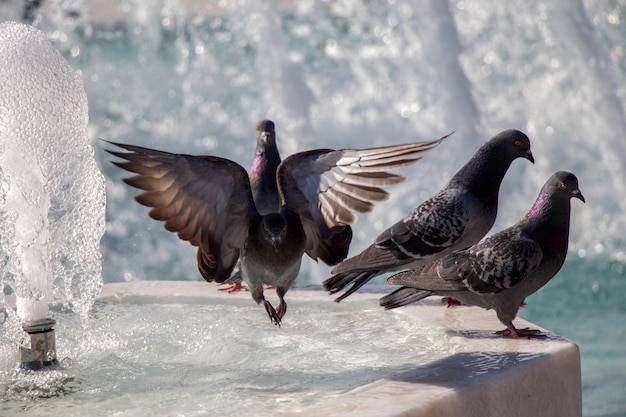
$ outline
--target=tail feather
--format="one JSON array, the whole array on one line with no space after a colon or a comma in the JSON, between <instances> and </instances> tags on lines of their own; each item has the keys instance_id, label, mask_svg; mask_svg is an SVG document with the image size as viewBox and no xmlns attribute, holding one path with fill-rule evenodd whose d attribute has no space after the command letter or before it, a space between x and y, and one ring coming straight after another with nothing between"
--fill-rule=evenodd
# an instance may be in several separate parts
<instances>
[{"instance_id":1,"label":"tail feather","mask_svg":"<svg viewBox=\"0 0 626 417\"><path fill-rule=\"evenodd\" d=\"M379 304L387 310L409 305L429 296L434 294L433 292L409 287L400 287L400 288L389 294L381 298Z\"/></svg>"},{"instance_id":2,"label":"tail feather","mask_svg":"<svg viewBox=\"0 0 626 417\"><path fill-rule=\"evenodd\" d=\"M334 300L336 302L340 302L347 297L352 294L378 274L381 271L375 270L370 271L354 272L343 273L334 275L323 282L323 288L333 294L334 294L344 289L348 285L352 284L343 294Z\"/></svg>"}]
</instances>

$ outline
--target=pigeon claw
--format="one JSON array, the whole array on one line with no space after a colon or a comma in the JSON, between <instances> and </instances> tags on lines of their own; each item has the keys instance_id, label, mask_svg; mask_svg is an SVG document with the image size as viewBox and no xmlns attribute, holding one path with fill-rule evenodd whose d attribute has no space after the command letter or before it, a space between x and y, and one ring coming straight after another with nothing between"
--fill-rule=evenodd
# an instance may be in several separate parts
<instances>
[{"instance_id":1,"label":"pigeon claw","mask_svg":"<svg viewBox=\"0 0 626 417\"><path fill-rule=\"evenodd\" d=\"M497 331L496 334L505 338L518 339L546 338L548 336L537 329L532 329L528 328L518 329L514 327L510 327L501 331Z\"/></svg>"},{"instance_id":2,"label":"pigeon claw","mask_svg":"<svg viewBox=\"0 0 626 417\"><path fill-rule=\"evenodd\" d=\"M282 302L278 305L277 314L281 320L284 316L287 310L287 306L286 303Z\"/></svg>"},{"instance_id":3,"label":"pigeon claw","mask_svg":"<svg viewBox=\"0 0 626 417\"><path fill-rule=\"evenodd\" d=\"M282 316L277 313L276 311L269 301L263 299L263 303L266 311L271 321L276 325L280 327L281 325L281 320ZM279 309L280 311L280 306ZM285 310L286 312L286 307Z\"/></svg>"},{"instance_id":4,"label":"pigeon claw","mask_svg":"<svg viewBox=\"0 0 626 417\"><path fill-rule=\"evenodd\" d=\"M239 282L238 282L223 288L218 288L218 291L224 291L228 293L231 293L241 291L248 291L248 289L246 286Z\"/></svg>"}]
</instances>

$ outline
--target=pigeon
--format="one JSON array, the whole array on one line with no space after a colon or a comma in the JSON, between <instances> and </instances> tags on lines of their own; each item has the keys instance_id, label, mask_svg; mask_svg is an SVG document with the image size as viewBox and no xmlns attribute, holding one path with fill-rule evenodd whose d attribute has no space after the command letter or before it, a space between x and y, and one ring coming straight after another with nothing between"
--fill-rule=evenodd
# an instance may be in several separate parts
<instances>
[{"instance_id":1,"label":"pigeon","mask_svg":"<svg viewBox=\"0 0 626 417\"><path fill-rule=\"evenodd\" d=\"M466 248L480 241L488 232L494 224L497 212L499 189L504 176L515 158L525 158L534 164L534 158L530 149L530 139L519 130L505 130L488 140L437 194L422 203L403 219L381 233L371 245L359 254L342 262L331 271L333 275L323 282L323 287L332 294L336 293L351 285L335 302L340 302L377 275L427 264L453 251Z\"/></svg>"},{"instance_id":2,"label":"pigeon","mask_svg":"<svg viewBox=\"0 0 626 417\"><path fill-rule=\"evenodd\" d=\"M136 175L123 180L129 185L144 191L135 198L139 203L152 208L149 214L153 219L163 221L166 229L177 233L179 238L197 247L197 263L200 274L206 281L222 283L230 278L236 264L240 261L242 278L247 282L254 302L263 305L271 321L279 327L287 309L284 296L295 282L304 252L313 259L334 265L346 258L352 234L345 231L357 220L357 214L371 211L375 202L387 199L389 194L380 187L396 184L407 179L387 171L415 163L448 136L435 140L357 150L351 149L336 150L326 149L311 150L292 155L278 165L275 176L280 204L271 212L272 198L259 200L265 186L271 187L271 182L256 182L260 195L254 200L252 180L255 176L255 165L250 176L240 165L230 160L214 156L198 156L171 153L128 144L107 142L126 151L106 150L111 154L126 161L112 163ZM280 302L276 310L264 297L263 284L274 286ZM274 124L270 121L261 121L260 135L272 141ZM270 210L262 215L256 205L257 201ZM272 169L266 169L268 176Z\"/></svg>"},{"instance_id":3,"label":"pigeon","mask_svg":"<svg viewBox=\"0 0 626 417\"><path fill-rule=\"evenodd\" d=\"M257 123L256 132L256 146L255 157L249 175L253 199L256 207L261 215L269 214L278 210L280 206L280 198L276 176L281 160L276 143L275 124L270 120L263 120ZM335 265L346 257L352 237L352 230L350 226L346 226L341 230L336 231L330 239L322 242L318 249L318 258L329 265ZM229 286L219 289L230 293L247 289L242 283L241 265L239 264L235 267L236 272L227 280L223 282Z\"/></svg>"},{"instance_id":4,"label":"pigeon","mask_svg":"<svg viewBox=\"0 0 626 417\"><path fill-rule=\"evenodd\" d=\"M280 198L276 176L277 169L281 162L280 155L276 144L275 125L271 120L261 120L256 127L256 144L255 157L251 168L249 172L249 176L252 194L255 206L260 215L264 215L276 212L280 209ZM240 262L235 268L236 272L227 280L223 282L227 286L218 290L230 293L248 289L242 283L243 281ZM351 230L348 226L346 229Z\"/></svg>"},{"instance_id":5,"label":"pigeon","mask_svg":"<svg viewBox=\"0 0 626 417\"><path fill-rule=\"evenodd\" d=\"M430 295L437 294L454 298L462 303L495 310L499 319L507 328L496 333L506 337L518 338L545 337L538 329L517 329L512 322L524 300L549 282L561 268L566 258L568 246L571 206L571 197L586 202L579 188L577 176L569 172L559 171L552 175L546 182L533 206L523 218L514 225L491 236L469 248L453 252L430 264L394 275L388 279L389 283L404 286L380 299L380 304L388 310L412 303Z\"/></svg>"}]
</instances>

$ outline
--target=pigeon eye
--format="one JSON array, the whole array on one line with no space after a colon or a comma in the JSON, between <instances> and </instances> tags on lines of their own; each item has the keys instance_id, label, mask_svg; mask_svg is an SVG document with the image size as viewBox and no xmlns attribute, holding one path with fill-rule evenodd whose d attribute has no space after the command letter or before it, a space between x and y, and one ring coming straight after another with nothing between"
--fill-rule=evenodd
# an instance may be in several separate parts
<instances>
[{"instance_id":1,"label":"pigeon eye","mask_svg":"<svg viewBox=\"0 0 626 417\"><path fill-rule=\"evenodd\" d=\"M514 143L515 146L517 147L521 146L522 143L521 140L515 140Z\"/></svg>"},{"instance_id":2,"label":"pigeon eye","mask_svg":"<svg viewBox=\"0 0 626 417\"><path fill-rule=\"evenodd\" d=\"M557 186L559 189L563 189L565 188L565 184L563 182L559 182L558 181Z\"/></svg>"}]
</instances>

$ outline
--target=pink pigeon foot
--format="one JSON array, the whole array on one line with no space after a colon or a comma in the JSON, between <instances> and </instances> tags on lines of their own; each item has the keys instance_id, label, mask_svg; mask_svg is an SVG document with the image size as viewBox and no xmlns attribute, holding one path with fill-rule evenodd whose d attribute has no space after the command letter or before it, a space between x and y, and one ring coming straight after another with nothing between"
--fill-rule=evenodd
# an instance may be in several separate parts
<instances>
[{"instance_id":1,"label":"pink pigeon foot","mask_svg":"<svg viewBox=\"0 0 626 417\"><path fill-rule=\"evenodd\" d=\"M450 297L443 297L441 301L442 301L442 303L446 304L446 307L462 306L463 304L459 301Z\"/></svg>"},{"instance_id":2,"label":"pink pigeon foot","mask_svg":"<svg viewBox=\"0 0 626 417\"><path fill-rule=\"evenodd\" d=\"M544 338L548 336L540 331L541 330L527 328L519 329L513 328L508 328L501 331L497 331L496 334L506 338L520 339L523 338L529 339L534 338Z\"/></svg>"},{"instance_id":3,"label":"pink pigeon foot","mask_svg":"<svg viewBox=\"0 0 626 417\"><path fill-rule=\"evenodd\" d=\"M240 282L238 282L223 288L218 288L218 291L225 291L229 293L231 293L241 291L248 291L248 288Z\"/></svg>"}]
</instances>

